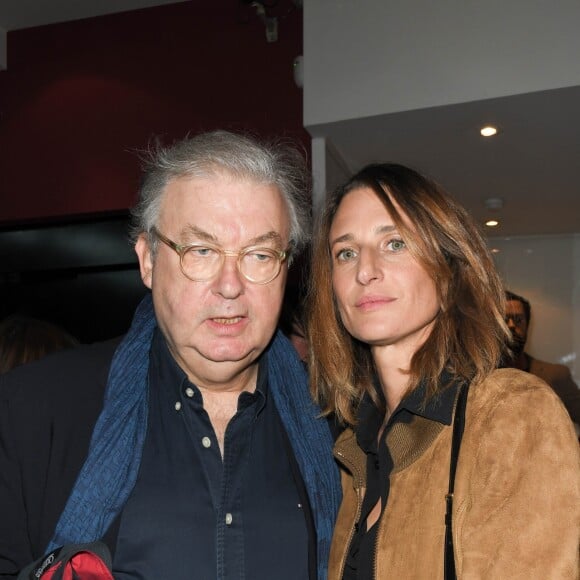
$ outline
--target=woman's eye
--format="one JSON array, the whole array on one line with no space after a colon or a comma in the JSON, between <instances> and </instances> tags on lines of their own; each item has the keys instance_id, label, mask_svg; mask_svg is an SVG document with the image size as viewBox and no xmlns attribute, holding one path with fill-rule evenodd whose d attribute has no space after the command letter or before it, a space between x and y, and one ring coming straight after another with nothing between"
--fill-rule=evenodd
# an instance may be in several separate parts
<instances>
[{"instance_id":1,"label":"woman's eye","mask_svg":"<svg viewBox=\"0 0 580 580\"><path fill-rule=\"evenodd\" d=\"M351 260L355 258L357 256L356 255L355 251L349 248L339 250L336 254L336 257L337 261L346 262Z\"/></svg>"},{"instance_id":2,"label":"woman's eye","mask_svg":"<svg viewBox=\"0 0 580 580\"><path fill-rule=\"evenodd\" d=\"M394 252L398 252L406 248L406 246L405 242L401 239L392 239L386 244L386 248L391 251Z\"/></svg>"}]
</instances>

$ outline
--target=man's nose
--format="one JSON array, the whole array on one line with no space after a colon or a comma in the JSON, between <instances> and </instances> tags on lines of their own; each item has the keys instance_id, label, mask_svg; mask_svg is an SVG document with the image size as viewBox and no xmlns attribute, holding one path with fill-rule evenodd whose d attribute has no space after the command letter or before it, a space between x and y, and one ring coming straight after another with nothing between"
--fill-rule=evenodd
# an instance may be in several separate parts
<instances>
[{"instance_id":1,"label":"man's nose","mask_svg":"<svg viewBox=\"0 0 580 580\"><path fill-rule=\"evenodd\" d=\"M244 292L244 288L245 280L239 270L237 262L237 256L229 255L225 255L219 271L214 280L214 292L220 294L225 298L234 299Z\"/></svg>"}]
</instances>

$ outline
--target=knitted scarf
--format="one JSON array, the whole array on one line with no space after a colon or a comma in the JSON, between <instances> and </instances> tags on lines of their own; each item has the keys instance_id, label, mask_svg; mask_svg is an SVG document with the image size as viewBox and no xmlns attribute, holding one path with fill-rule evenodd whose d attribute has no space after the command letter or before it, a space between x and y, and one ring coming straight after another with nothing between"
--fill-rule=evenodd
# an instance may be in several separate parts
<instances>
[{"instance_id":1,"label":"knitted scarf","mask_svg":"<svg viewBox=\"0 0 580 580\"><path fill-rule=\"evenodd\" d=\"M148 294L138 307L129 331L115 352L109 373L103 408L93 432L87 457L58 522L47 552L68 543L85 543L99 540L122 509L134 486L138 474L147 427L149 350L156 322L151 296ZM269 386L277 409L288 435L306 487L313 514L317 537L318 579L326 579L328 558L333 527L340 500L340 484L338 470L331 453L333 442L326 420L318 418L319 410L313 403L308 394L306 373L292 346L279 331L266 351Z\"/></svg>"}]
</instances>

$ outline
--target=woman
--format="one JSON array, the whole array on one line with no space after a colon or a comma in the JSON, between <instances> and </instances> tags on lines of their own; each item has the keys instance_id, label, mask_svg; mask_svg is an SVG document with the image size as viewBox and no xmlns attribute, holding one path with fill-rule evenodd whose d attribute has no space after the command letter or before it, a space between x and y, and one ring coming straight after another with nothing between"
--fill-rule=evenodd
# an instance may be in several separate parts
<instances>
[{"instance_id":1,"label":"woman","mask_svg":"<svg viewBox=\"0 0 580 580\"><path fill-rule=\"evenodd\" d=\"M512 369L496 369L509 334L504 321L504 297L502 285L481 235L469 215L438 186L411 169L399 165L385 164L367 166L328 199L315 240L308 331L313 395L346 426L336 443L335 454L342 468L343 498L330 554L329 580L412 579L439 579L457 577L463 579L544 579L577 578L580 519L580 459L574 429L561 402L546 384L531 375ZM463 436L459 453L452 500L452 542L444 577L445 512L450 480L452 426L459 391L467 394Z\"/></svg>"}]
</instances>

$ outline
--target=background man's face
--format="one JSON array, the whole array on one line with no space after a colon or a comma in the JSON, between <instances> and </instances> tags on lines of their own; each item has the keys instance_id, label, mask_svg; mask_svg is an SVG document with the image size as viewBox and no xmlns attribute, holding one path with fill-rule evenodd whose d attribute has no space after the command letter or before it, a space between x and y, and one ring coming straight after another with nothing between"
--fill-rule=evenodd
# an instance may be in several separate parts
<instances>
[{"instance_id":1,"label":"background man's face","mask_svg":"<svg viewBox=\"0 0 580 580\"><path fill-rule=\"evenodd\" d=\"M514 341L513 349L515 354L518 354L523 351L527 337L528 325L523 304L517 300L508 300L506 303L506 322L512 334Z\"/></svg>"}]
</instances>

